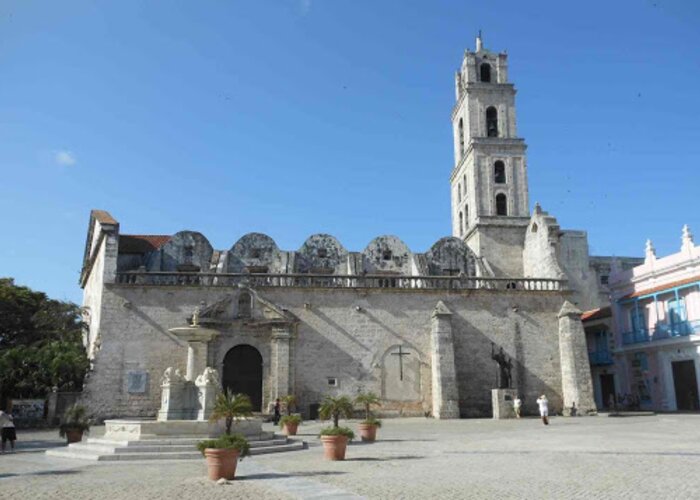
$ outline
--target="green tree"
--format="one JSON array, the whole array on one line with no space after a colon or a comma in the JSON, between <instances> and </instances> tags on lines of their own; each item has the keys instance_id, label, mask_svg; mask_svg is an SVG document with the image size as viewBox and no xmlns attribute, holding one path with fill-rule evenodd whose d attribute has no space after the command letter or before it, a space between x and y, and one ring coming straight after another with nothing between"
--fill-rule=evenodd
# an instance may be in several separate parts
<instances>
[{"instance_id":1,"label":"green tree","mask_svg":"<svg viewBox=\"0 0 700 500\"><path fill-rule=\"evenodd\" d=\"M252 404L249 396L242 394L232 394L227 390L217 395L209 421L214 422L223 419L225 420L225 434L230 435L233 421L244 417L252 415Z\"/></svg>"},{"instance_id":2,"label":"green tree","mask_svg":"<svg viewBox=\"0 0 700 500\"><path fill-rule=\"evenodd\" d=\"M17 286L12 278L0 278L0 363L0 405L9 397L42 397L55 386L62 390L80 390L89 364L82 342L83 325L79 307L72 303L49 299L44 293L34 291L27 287Z\"/></svg>"},{"instance_id":3,"label":"green tree","mask_svg":"<svg viewBox=\"0 0 700 500\"><path fill-rule=\"evenodd\" d=\"M379 397L375 394L371 392L357 394L355 399L355 403L362 406L364 410L365 414L365 420L369 421L372 416L371 409L372 406L380 406L380 401Z\"/></svg>"},{"instance_id":4,"label":"green tree","mask_svg":"<svg viewBox=\"0 0 700 500\"><path fill-rule=\"evenodd\" d=\"M76 304L49 299L44 293L34 291L27 287L15 285L13 278L0 278L0 340L0 350L21 345L31 345L37 342L48 340L59 340L80 341L83 327L81 318L80 309Z\"/></svg>"},{"instance_id":5,"label":"green tree","mask_svg":"<svg viewBox=\"0 0 700 500\"><path fill-rule=\"evenodd\" d=\"M319 409L319 416L324 420L332 419L334 428L339 428L339 417L351 418L354 409L353 404L349 397L345 396L331 397L333 396L327 396L323 401Z\"/></svg>"}]
</instances>

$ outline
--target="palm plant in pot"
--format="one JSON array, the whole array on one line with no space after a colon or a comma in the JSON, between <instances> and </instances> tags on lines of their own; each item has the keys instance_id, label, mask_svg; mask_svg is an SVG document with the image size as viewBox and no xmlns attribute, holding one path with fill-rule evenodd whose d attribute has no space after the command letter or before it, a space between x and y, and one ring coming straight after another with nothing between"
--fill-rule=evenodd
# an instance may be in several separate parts
<instances>
[{"instance_id":1,"label":"palm plant in pot","mask_svg":"<svg viewBox=\"0 0 700 500\"><path fill-rule=\"evenodd\" d=\"M83 433L89 433L90 426L90 422L87 416L87 410L84 406L76 404L70 407L65 413L61 421L59 428L59 436L66 438L68 444L82 441Z\"/></svg>"},{"instance_id":2,"label":"palm plant in pot","mask_svg":"<svg viewBox=\"0 0 700 500\"><path fill-rule=\"evenodd\" d=\"M365 414L365 419L359 423L360 437L363 442L374 442L376 438L376 433L382 422L373 415L371 411L371 406L380 406L380 400L377 395L371 392L357 394L355 399L355 403L362 406Z\"/></svg>"},{"instance_id":3,"label":"palm plant in pot","mask_svg":"<svg viewBox=\"0 0 700 500\"><path fill-rule=\"evenodd\" d=\"M353 410L352 401L346 396L341 396L335 397L327 396L322 403L319 409L319 416L324 420L332 419L334 425L324 428L320 433L320 437L324 447L324 455L327 460L344 460L348 441L354 438L354 432L347 427L339 427L339 421L340 417L351 418Z\"/></svg>"},{"instance_id":4,"label":"palm plant in pot","mask_svg":"<svg viewBox=\"0 0 700 500\"><path fill-rule=\"evenodd\" d=\"M288 395L282 398L282 402L285 406L286 410L286 415L281 418L279 423L281 428L283 429L283 433L288 436L297 434L298 427L302 420L298 414L292 414L292 410L295 406L296 398L294 395Z\"/></svg>"},{"instance_id":5,"label":"palm plant in pot","mask_svg":"<svg viewBox=\"0 0 700 500\"><path fill-rule=\"evenodd\" d=\"M225 391L217 396L210 418L210 422L225 421L225 434L218 438L198 442L198 448L206 458L207 462L209 479L216 480L223 478L229 480L234 479L238 460L249 453L249 443L242 434L231 434L232 424L237 420L252 415L252 404L249 397L244 394L233 394Z\"/></svg>"}]
</instances>

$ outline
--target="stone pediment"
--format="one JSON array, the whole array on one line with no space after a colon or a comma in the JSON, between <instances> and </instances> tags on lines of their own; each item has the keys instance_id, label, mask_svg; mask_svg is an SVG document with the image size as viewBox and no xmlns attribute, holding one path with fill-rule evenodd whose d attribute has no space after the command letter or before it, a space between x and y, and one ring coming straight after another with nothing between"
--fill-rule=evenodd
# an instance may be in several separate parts
<instances>
[{"instance_id":1,"label":"stone pediment","mask_svg":"<svg viewBox=\"0 0 700 500\"><path fill-rule=\"evenodd\" d=\"M208 325L212 326L239 323L262 326L267 325L296 323L298 319L291 313L285 309L261 296L256 290L243 286L213 304L202 306L199 315L199 322L203 325Z\"/></svg>"}]
</instances>

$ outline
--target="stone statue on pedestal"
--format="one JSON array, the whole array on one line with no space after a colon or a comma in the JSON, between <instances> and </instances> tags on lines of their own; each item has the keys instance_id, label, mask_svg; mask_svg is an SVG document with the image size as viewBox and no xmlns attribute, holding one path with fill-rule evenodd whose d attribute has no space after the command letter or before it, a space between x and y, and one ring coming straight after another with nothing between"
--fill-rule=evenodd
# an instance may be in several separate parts
<instances>
[{"instance_id":1,"label":"stone statue on pedestal","mask_svg":"<svg viewBox=\"0 0 700 500\"><path fill-rule=\"evenodd\" d=\"M505 353L502 347L496 352L494 343L492 342L491 359L497 362L499 366L498 387L500 389L506 389L511 388L512 380L511 376L512 364L512 358L509 358Z\"/></svg>"}]
</instances>

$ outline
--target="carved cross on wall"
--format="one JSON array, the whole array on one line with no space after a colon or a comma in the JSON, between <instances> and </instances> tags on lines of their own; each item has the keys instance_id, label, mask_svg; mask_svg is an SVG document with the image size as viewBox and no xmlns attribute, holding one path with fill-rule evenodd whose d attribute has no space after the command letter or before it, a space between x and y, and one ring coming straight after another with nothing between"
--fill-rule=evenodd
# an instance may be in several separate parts
<instances>
[{"instance_id":1,"label":"carved cross on wall","mask_svg":"<svg viewBox=\"0 0 700 500\"><path fill-rule=\"evenodd\" d=\"M402 346L399 346L398 351L390 354L399 356L400 379L402 382L403 378L403 356L409 355L412 353L408 352L403 352L402 350Z\"/></svg>"}]
</instances>

